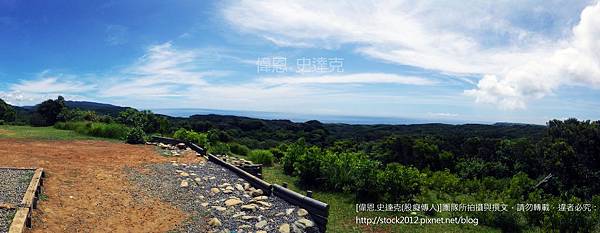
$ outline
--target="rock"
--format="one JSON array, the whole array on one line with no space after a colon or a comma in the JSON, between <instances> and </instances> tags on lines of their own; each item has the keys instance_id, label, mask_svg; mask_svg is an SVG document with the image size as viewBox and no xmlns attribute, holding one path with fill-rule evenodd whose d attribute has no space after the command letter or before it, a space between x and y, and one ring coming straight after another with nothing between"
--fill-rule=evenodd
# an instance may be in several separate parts
<instances>
[{"instance_id":1,"label":"rock","mask_svg":"<svg viewBox=\"0 0 600 233\"><path fill-rule=\"evenodd\" d=\"M228 207L237 205L243 203L240 199L239 199L231 198L233 199L229 199L225 201L225 205L228 206Z\"/></svg>"},{"instance_id":2,"label":"rock","mask_svg":"<svg viewBox=\"0 0 600 233\"><path fill-rule=\"evenodd\" d=\"M185 143L180 143L176 145L178 149L183 149L181 150L186 149L186 147L187 147Z\"/></svg>"},{"instance_id":3,"label":"rock","mask_svg":"<svg viewBox=\"0 0 600 233\"><path fill-rule=\"evenodd\" d=\"M270 207L273 205L271 203L262 201L258 201L255 203L257 203L266 207Z\"/></svg>"},{"instance_id":4,"label":"rock","mask_svg":"<svg viewBox=\"0 0 600 233\"><path fill-rule=\"evenodd\" d=\"M266 196L258 196L253 198L252 197L252 201L263 201L268 200L268 197Z\"/></svg>"},{"instance_id":5,"label":"rock","mask_svg":"<svg viewBox=\"0 0 600 233\"><path fill-rule=\"evenodd\" d=\"M201 203L201 206L206 207L210 204L208 203Z\"/></svg>"},{"instance_id":6,"label":"rock","mask_svg":"<svg viewBox=\"0 0 600 233\"><path fill-rule=\"evenodd\" d=\"M303 230L307 228L314 227L314 222L305 218L301 218L295 222L294 223L297 227Z\"/></svg>"},{"instance_id":7,"label":"rock","mask_svg":"<svg viewBox=\"0 0 600 233\"><path fill-rule=\"evenodd\" d=\"M189 177L190 175L186 172L182 172L181 171L180 176L185 177Z\"/></svg>"},{"instance_id":8,"label":"rock","mask_svg":"<svg viewBox=\"0 0 600 233\"><path fill-rule=\"evenodd\" d=\"M245 224L240 226L239 225L238 229L245 229L252 228L252 226Z\"/></svg>"},{"instance_id":9,"label":"rock","mask_svg":"<svg viewBox=\"0 0 600 233\"><path fill-rule=\"evenodd\" d=\"M290 225L286 223L285 223L281 225L280 225L278 229L280 233L290 233Z\"/></svg>"},{"instance_id":10,"label":"rock","mask_svg":"<svg viewBox=\"0 0 600 233\"><path fill-rule=\"evenodd\" d=\"M233 191L231 190L224 190L223 193L228 194L233 193Z\"/></svg>"},{"instance_id":11,"label":"rock","mask_svg":"<svg viewBox=\"0 0 600 233\"><path fill-rule=\"evenodd\" d=\"M244 190L243 186L239 184L235 184L235 188L240 191L244 191Z\"/></svg>"},{"instance_id":12,"label":"rock","mask_svg":"<svg viewBox=\"0 0 600 233\"><path fill-rule=\"evenodd\" d=\"M267 233L267 231L259 230L260 231L256 231L256 233Z\"/></svg>"},{"instance_id":13,"label":"rock","mask_svg":"<svg viewBox=\"0 0 600 233\"><path fill-rule=\"evenodd\" d=\"M286 215L291 215L293 213L294 209L292 208L288 209L286 209Z\"/></svg>"},{"instance_id":14,"label":"rock","mask_svg":"<svg viewBox=\"0 0 600 233\"><path fill-rule=\"evenodd\" d=\"M243 210L251 211L255 211L258 207L258 206L254 204L250 204L248 205L242 205L241 208Z\"/></svg>"},{"instance_id":15,"label":"rock","mask_svg":"<svg viewBox=\"0 0 600 233\"><path fill-rule=\"evenodd\" d=\"M241 217L243 220L247 220L258 219L258 217L254 216L249 216L246 215Z\"/></svg>"},{"instance_id":16,"label":"rock","mask_svg":"<svg viewBox=\"0 0 600 233\"><path fill-rule=\"evenodd\" d=\"M249 190L251 186L250 185L249 183L244 183L243 186L244 190Z\"/></svg>"},{"instance_id":17,"label":"rock","mask_svg":"<svg viewBox=\"0 0 600 233\"><path fill-rule=\"evenodd\" d=\"M233 191L235 189L231 186L227 186L226 188L225 186L225 190L229 190Z\"/></svg>"},{"instance_id":18,"label":"rock","mask_svg":"<svg viewBox=\"0 0 600 233\"><path fill-rule=\"evenodd\" d=\"M266 220L261 220L263 221L260 221L257 223L255 225L256 228L261 229L263 228L268 224Z\"/></svg>"},{"instance_id":19,"label":"rock","mask_svg":"<svg viewBox=\"0 0 600 233\"><path fill-rule=\"evenodd\" d=\"M194 180L199 183L202 181L200 178L195 178Z\"/></svg>"},{"instance_id":20,"label":"rock","mask_svg":"<svg viewBox=\"0 0 600 233\"><path fill-rule=\"evenodd\" d=\"M263 193L262 189L257 189L253 191L249 194L254 197L255 197L263 195Z\"/></svg>"},{"instance_id":21,"label":"rock","mask_svg":"<svg viewBox=\"0 0 600 233\"><path fill-rule=\"evenodd\" d=\"M211 192L216 194L220 192L221 191L217 188L211 188Z\"/></svg>"},{"instance_id":22,"label":"rock","mask_svg":"<svg viewBox=\"0 0 600 233\"><path fill-rule=\"evenodd\" d=\"M305 209L300 208L302 209L299 209L297 212L297 214L299 217L303 217L309 214L308 213Z\"/></svg>"},{"instance_id":23,"label":"rock","mask_svg":"<svg viewBox=\"0 0 600 233\"><path fill-rule=\"evenodd\" d=\"M245 213L241 212L235 214L231 217L235 218L245 216Z\"/></svg>"},{"instance_id":24,"label":"rock","mask_svg":"<svg viewBox=\"0 0 600 233\"><path fill-rule=\"evenodd\" d=\"M211 218L213 219L210 219L208 223L209 225L214 227L218 227L222 226L222 224L220 220L216 218Z\"/></svg>"},{"instance_id":25,"label":"rock","mask_svg":"<svg viewBox=\"0 0 600 233\"><path fill-rule=\"evenodd\" d=\"M212 208L218 211L222 211L220 212L227 210L225 207L217 206L212 206Z\"/></svg>"},{"instance_id":26,"label":"rock","mask_svg":"<svg viewBox=\"0 0 600 233\"><path fill-rule=\"evenodd\" d=\"M186 188L190 185L189 184L187 180L183 180L180 185L181 188Z\"/></svg>"},{"instance_id":27,"label":"rock","mask_svg":"<svg viewBox=\"0 0 600 233\"><path fill-rule=\"evenodd\" d=\"M286 214L284 212L280 212L280 213L275 214L275 218L276 217L284 216Z\"/></svg>"}]
</instances>

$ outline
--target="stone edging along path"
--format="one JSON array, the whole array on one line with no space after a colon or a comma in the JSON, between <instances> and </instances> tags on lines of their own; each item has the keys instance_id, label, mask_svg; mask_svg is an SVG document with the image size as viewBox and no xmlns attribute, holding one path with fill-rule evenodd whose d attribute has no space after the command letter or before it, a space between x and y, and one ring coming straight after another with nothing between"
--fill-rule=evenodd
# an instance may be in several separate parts
<instances>
[{"instance_id":1,"label":"stone edging along path","mask_svg":"<svg viewBox=\"0 0 600 233\"><path fill-rule=\"evenodd\" d=\"M238 227L237 232L247 232L243 230L265 230L285 232L325 232L330 205L297 193L278 185L272 185L235 166L224 161L213 155L208 154L206 157L209 161L204 164L194 165L183 164L178 166L185 169L177 169L181 178L180 188L186 188L192 186L196 190L196 186L200 187L199 193L204 189L206 195L199 194L202 198L208 197L215 205L208 202L200 203L209 206L215 217L209 221L213 227L219 225L215 229L227 230ZM230 218L229 222L236 222L247 223L255 217L257 221L253 227L247 224L225 224L217 217ZM168 138L154 137L154 142L163 143L186 143L182 141ZM214 175L206 174L202 177L197 177L207 171L197 170L200 166L208 169ZM252 216L253 209L267 211L260 216ZM215 175L220 172L229 177L218 179ZM228 215L222 214L238 210L239 212ZM218 194L237 194L223 197ZM220 196L219 200L214 200L213 196ZM237 206L241 208L227 208ZM235 218L242 218L241 221Z\"/></svg>"},{"instance_id":2,"label":"stone edging along path","mask_svg":"<svg viewBox=\"0 0 600 233\"><path fill-rule=\"evenodd\" d=\"M3 186L0 186L0 232L17 233L25 232L25 228L32 228L32 223L31 216L33 209L37 209L37 201L42 191L43 181L45 174L43 168L27 168L5 167L0 167L0 178L3 179ZM10 222L5 222L10 216L14 216ZM32 177L29 179L23 179L23 176ZM7 187L11 185L15 187Z\"/></svg>"}]
</instances>

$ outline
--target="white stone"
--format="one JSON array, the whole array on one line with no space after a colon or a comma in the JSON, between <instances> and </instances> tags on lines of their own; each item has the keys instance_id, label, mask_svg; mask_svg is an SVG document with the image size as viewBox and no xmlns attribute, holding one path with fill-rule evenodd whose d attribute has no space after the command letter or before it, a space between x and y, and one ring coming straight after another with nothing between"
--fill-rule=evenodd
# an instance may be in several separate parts
<instances>
[{"instance_id":1,"label":"white stone","mask_svg":"<svg viewBox=\"0 0 600 233\"><path fill-rule=\"evenodd\" d=\"M268 224L266 220L262 220L255 224L255 227L261 229L263 228Z\"/></svg>"},{"instance_id":2,"label":"white stone","mask_svg":"<svg viewBox=\"0 0 600 233\"><path fill-rule=\"evenodd\" d=\"M216 218L213 218L209 220L208 224L214 227L218 227L222 226L222 224L220 220Z\"/></svg>"}]
</instances>

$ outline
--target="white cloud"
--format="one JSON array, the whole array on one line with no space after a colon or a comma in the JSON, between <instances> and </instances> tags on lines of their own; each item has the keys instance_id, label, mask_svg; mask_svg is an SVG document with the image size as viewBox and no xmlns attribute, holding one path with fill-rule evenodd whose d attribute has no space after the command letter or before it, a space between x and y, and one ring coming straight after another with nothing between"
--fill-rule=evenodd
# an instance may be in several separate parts
<instances>
[{"instance_id":1,"label":"white cloud","mask_svg":"<svg viewBox=\"0 0 600 233\"><path fill-rule=\"evenodd\" d=\"M573 28L571 38L558 49L554 50L550 56L540 57L496 75L487 75L479 81L476 89L465 91L467 95L474 96L477 102L499 104L500 107L507 109L524 109L528 100L539 99L552 94L560 87L564 85L581 85L596 88L600 88L600 3L583 9L581 16L581 21Z\"/></svg>"},{"instance_id":2,"label":"white cloud","mask_svg":"<svg viewBox=\"0 0 600 233\"><path fill-rule=\"evenodd\" d=\"M544 97L563 85L598 85L598 47L599 35L598 31L600 14L598 4L588 7L581 14L582 21L571 32L567 30L578 22L574 17L587 5L595 1L584 0L567 3L559 1L471 1L467 3L460 1L310 1L279 1L275 0L259 1L244 0L228 2L223 9L224 18L236 28L244 32L257 34L279 46L294 47L338 48L344 45L353 45L358 53L388 62L435 70L445 73L482 75L476 89L465 91L467 95L474 96L477 102L496 104L503 109L514 109L525 108L529 100Z\"/></svg>"},{"instance_id":3,"label":"white cloud","mask_svg":"<svg viewBox=\"0 0 600 233\"><path fill-rule=\"evenodd\" d=\"M459 115L460 114L452 113L440 112L442 113L429 113L428 115L435 117L441 117L445 118L454 117L458 117Z\"/></svg>"},{"instance_id":4,"label":"white cloud","mask_svg":"<svg viewBox=\"0 0 600 233\"><path fill-rule=\"evenodd\" d=\"M135 98L177 96L179 91L188 87L206 85L205 76L210 75L219 76L219 72L212 72L200 70L196 64L200 58L201 54L199 52L191 50L178 50L169 42L149 47L147 53L135 63L117 73L115 78L103 85L104 87L100 94L106 97L111 97L126 96Z\"/></svg>"},{"instance_id":5,"label":"white cloud","mask_svg":"<svg viewBox=\"0 0 600 233\"><path fill-rule=\"evenodd\" d=\"M279 46L335 48L345 44L355 44L360 53L390 62L455 73L483 73L498 72L509 66L520 64L547 51L547 47L552 47L551 41L545 41L544 37L511 24L501 15L488 14L493 5L482 2L473 2L466 4L459 2L452 4L446 2L422 3L415 1L299 1L246 1L233 1L223 9L223 13L225 18L240 30L257 34ZM500 34L512 41L534 41L538 44L533 47L518 43L498 42L499 46L487 46L490 37L481 38L483 33Z\"/></svg>"},{"instance_id":6,"label":"white cloud","mask_svg":"<svg viewBox=\"0 0 600 233\"><path fill-rule=\"evenodd\" d=\"M433 85L437 82L424 78L411 76L404 76L392 74L380 73L358 73L354 74L334 75L309 76L289 77L276 77L262 78L260 81L265 84L272 85L289 85L312 84L390 84L413 85Z\"/></svg>"},{"instance_id":7,"label":"white cloud","mask_svg":"<svg viewBox=\"0 0 600 233\"><path fill-rule=\"evenodd\" d=\"M46 99L55 98L59 95L75 97L76 95L78 97L88 91L94 90L95 85L86 83L81 81L74 80L74 77L59 75L50 75L48 70L38 74L38 78L33 80L21 80L20 82L10 85L7 92L0 92L0 98L1 98L12 104L23 105L27 105L36 104Z\"/></svg>"}]
</instances>

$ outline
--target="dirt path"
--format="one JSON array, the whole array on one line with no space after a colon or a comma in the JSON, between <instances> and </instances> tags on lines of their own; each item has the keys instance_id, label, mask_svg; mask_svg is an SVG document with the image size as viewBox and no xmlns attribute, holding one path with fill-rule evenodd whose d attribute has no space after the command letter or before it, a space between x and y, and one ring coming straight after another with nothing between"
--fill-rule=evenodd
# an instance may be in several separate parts
<instances>
[{"instance_id":1,"label":"dirt path","mask_svg":"<svg viewBox=\"0 0 600 233\"><path fill-rule=\"evenodd\" d=\"M162 157L151 146L137 146L101 141L43 141L4 139L0 139L0 166L6 166L43 167L47 172L44 188L44 192L48 199L41 202L38 209L34 214L34 229L30 232L163 232L175 229L177 225L186 219L187 215L176 208L140 192L130 184L123 171L123 167L136 167L143 164L167 162L173 160L180 162L189 162L199 160L196 156L190 155L177 159Z\"/></svg>"}]
</instances>

